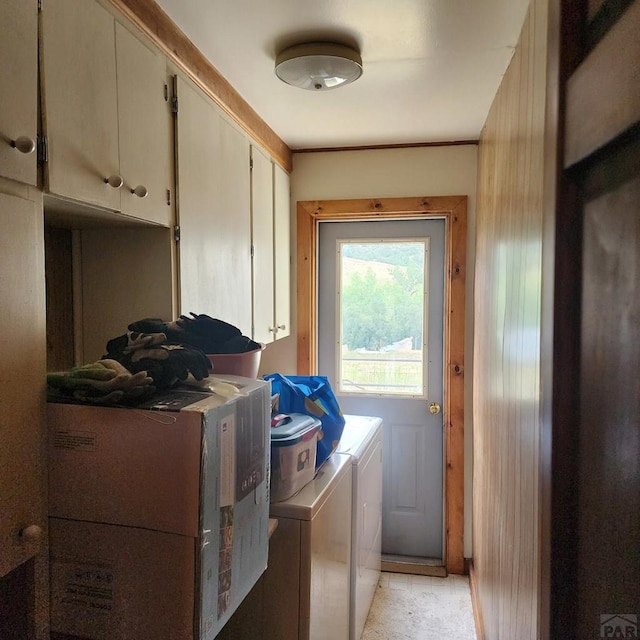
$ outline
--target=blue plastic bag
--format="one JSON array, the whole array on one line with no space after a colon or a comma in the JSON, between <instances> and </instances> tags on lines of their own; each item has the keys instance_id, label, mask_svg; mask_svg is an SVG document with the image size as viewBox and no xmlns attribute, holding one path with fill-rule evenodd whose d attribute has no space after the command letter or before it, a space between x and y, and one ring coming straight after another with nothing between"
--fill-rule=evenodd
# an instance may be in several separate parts
<instances>
[{"instance_id":1,"label":"blue plastic bag","mask_svg":"<svg viewBox=\"0 0 640 640\"><path fill-rule=\"evenodd\" d=\"M272 394L279 394L279 399L277 411L284 413L303 413L318 418L321 422L321 429L318 435L316 462L316 470L335 451L343 431L345 420L327 376L287 376L277 373L273 373L262 377L266 380L270 380L272 385Z\"/></svg>"}]
</instances>

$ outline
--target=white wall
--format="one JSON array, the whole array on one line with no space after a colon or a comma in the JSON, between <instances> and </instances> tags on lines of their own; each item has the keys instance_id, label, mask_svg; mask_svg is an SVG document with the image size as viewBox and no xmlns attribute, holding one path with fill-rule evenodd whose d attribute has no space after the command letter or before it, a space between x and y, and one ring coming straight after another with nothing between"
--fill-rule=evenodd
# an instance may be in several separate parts
<instances>
[{"instance_id":1,"label":"white wall","mask_svg":"<svg viewBox=\"0 0 640 640\"><path fill-rule=\"evenodd\" d=\"M291 336L268 346L263 353L260 374L278 371L285 374L296 374L296 268L296 202L304 200L425 196L468 195L467 281L465 349L465 528L464 557L471 557L471 482L472 476L471 425L473 330L472 321L473 299L473 269L475 253L475 225L477 146L473 145L447 146L308 153L294 153L291 178L292 252L292 301Z\"/></svg>"}]
</instances>

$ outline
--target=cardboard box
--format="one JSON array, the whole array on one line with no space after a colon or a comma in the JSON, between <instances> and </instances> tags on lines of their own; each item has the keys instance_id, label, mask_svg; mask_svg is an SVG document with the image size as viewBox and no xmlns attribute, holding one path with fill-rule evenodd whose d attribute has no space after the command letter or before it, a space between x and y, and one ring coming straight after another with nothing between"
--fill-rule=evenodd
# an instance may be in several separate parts
<instances>
[{"instance_id":1,"label":"cardboard box","mask_svg":"<svg viewBox=\"0 0 640 640\"><path fill-rule=\"evenodd\" d=\"M197 560L195 538L143 529L54 518L49 518L50 540L51 630L91 638L130 639L157 638L188 639L200 637L194 614Z\"/></svg>"},{"instance_id":2,"label":"cardboard box","mask_svg":"<svg viewBox=\"0 0 640 640\"><path fill-rule=\"evenodd\" d=\"M48 407L51 550L51 602L52 630L99 640L144 640L148 638L213 639L266 568L268 550L270 383L231 375L224 378L237 386L241 395L227 401L215 395L170 393L154 399L155 409L130 409L49 403Z\"/></svg>"}]
</instances>

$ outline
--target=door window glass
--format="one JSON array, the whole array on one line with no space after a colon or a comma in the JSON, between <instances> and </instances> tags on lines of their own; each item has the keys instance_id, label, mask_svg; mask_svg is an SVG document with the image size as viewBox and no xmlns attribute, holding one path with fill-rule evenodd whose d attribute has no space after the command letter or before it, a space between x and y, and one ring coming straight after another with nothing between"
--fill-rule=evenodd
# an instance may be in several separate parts
<instances>
[{"instance_id":1,"label":"door window glass","mask_svg":"<svg viewBox=\"0 0 640 640\"><path fill-rule=\"evenodd\" d=\"M419 239L414 238L405 240L393 239L337 240L338 269L337 312L339 325L337 351L337 385L339 393L389 395L420 396L426 395L426 319L427 295L425 284L428 280L427 268L428 238Z\"/></svg>"}]
</instances>

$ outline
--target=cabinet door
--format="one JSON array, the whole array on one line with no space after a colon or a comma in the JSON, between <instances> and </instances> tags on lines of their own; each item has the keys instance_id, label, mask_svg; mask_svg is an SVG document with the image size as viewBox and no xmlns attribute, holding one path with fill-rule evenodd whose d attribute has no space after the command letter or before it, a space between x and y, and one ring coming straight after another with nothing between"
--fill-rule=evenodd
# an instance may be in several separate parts
<instances>
[{"instance_id":1,"label":"cabinet door","mask_svg":"<svg viewBox=\"0 0 640 640\"><path fill-rule=\"evenodd\" d=\"M121 208L123 213L168 226L172 223L172 209L167 194L172 188L171 160L173 156L172 139L172 115L165 91L167 81L166 60L158 51L149 47L120 24L116 24L116 38L120 171L123 180Z\"/></svg>"},{"instance_id":2,"label":"cabinet door","mask_svg":"<svg viewBox=\"0 0 640 640\"><path fill-rule=\"evenodd\" d=\"M252 147L251 192L252 226L253 260L253 339L258 342L269 343L275 339L274 312L274 276L273 261L274 257L273 232L273 166L271 160L256 147Z\"/></svg>"},{"instance_id":3,"label":"cabinet door","mask_svg":"<svg viewBox=\"0 0 640 640\"><path fill-rule=\"evenodd\" d=\"M48 141L47 187L49 192L115 210L120 210L120 189L105 182L106 178L119 176L117 99L114 18L95 1L57 0L45 4L42 13L42 39L43 55L42 78L44 98L43 124Z\"/></svg>"},{"instance_id":4,"label":"cabinet door","mask_svg":"<svg viewBox=\"0 0 640 640\"><path fill-rule=\"evenodd\" d=\"M0 175L36 186L37 176L37 157L35 146L37 127L37 0L4 0L0 4L0 85L3 89L0 93ZM18 146L12 146L12 142L18 140Z\"/></svg>"},{"instance_id":5,"label":"cabinet door","mask_svg":"<svg viewBox=\"0 0 640 640\"><path fill-rule=\"evenodd\" d=\"M211 302L215 297L215 282L209 275L215 273L217 258L216 224L212 213L217 191L216 159L218 152L219 128L219 117L212 105L189 84L179 78L177 88L180 103L177 124L178 168L178 221L180 230L179 253L179 283L180 309L182 313L189 312L216 313Z\"/></svg>"},{"instance_id":6,"label":"cabinet door","mask_svg":"<svg viewBox=\"0 0 640 640\"><path fill-rule=\"evenodd\" d=\"M180 308L182 313L205 313L235 325L247 336L251 333L250 189L249 182L249 141L224 119L214 104L189 83L179 78L177 87L180 104L177 122L178 170L178 217L180 230L179 253Z\"/></svg>"},{"instance_id":7,"label":"cabinet door","mask_svg":"<svg viewBox=\"0 0 640 640\"><path fill-rule=\"evenodd\" d=\"M217 268L222 271L217 276L217 287L220 291L220 308L227 311L231 323L236 325L247 336L251 335L252 312L251 307L251 221L250 198L250 145L248 139L225 119L221 117L220 128L220 155L216 169L220 176L220 190L215 215L219 223L216 232L221 247L220 262Z\"/></svg>"},{"instance_id":8,"label":"cabinet door","mask_svg":"<svg viewBox=\"0 0 640 640\"><path fill-rule=\"evenodd\" d=\"M0 577L41 551L44 542L45 512L42 445L44 432L46 349L43 216L40 204L13 196L0 194L0 224L3 232L0 236L0 295L3 306L2 330L0 334L0 351L3 355L0 376L0 488ZM29 537L19 533L33 524L41 529L28 529Z\"/></svg>"},{"instance_id":9,"label":"cabinet door","mask_svg":"<svg viewBox=\"0 0 640 640\"><path fill-rule=\"evenodd\" d=\"M290 336L290 261L291 251L290 228L290 184L289 175L279 165L274 165L274 315L277 339Z\"/></svg>"}]
</instances>

